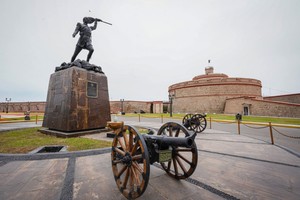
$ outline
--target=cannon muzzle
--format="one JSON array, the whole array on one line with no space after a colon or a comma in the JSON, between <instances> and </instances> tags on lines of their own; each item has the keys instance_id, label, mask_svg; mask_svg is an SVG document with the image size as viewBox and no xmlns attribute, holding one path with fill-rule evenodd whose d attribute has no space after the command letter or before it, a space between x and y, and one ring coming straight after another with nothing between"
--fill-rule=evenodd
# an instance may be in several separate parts
<instances>
[{"instance_id":1,"label":"cannon muzzle","mask_svg":"<svg viewBox=\"0 0 300 200\"><path fill-rule=\"evenodd\" d=\"M163 135L146 135L148 134L143 135L143 136L147 143L149 142L153 143L157 143L160 147L171 146L185 147L188 148L192 147L193 143L197 133L193 133L193 134L189 136L184 138L176 137L171 137Z\"/></svg>"}]
</instances>

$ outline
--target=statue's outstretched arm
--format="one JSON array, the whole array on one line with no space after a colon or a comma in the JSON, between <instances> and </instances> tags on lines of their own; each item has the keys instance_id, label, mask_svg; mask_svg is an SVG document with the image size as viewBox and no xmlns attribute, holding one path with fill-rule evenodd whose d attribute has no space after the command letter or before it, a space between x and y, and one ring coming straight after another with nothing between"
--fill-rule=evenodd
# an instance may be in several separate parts
<instances>
[{"instance_id":1,"label":"statue's outstretched arm","mask_svg":"<svg viewBox=\"0 0 300 200\"><path fill-rule=\"evenodd\" d=\"M72 36L75 37L79 31L81 24L79 23L77 23L74 33L73 32Z\"/></svg>"},{"instance_id":2,"label":"statue's outstretched arm","mask_svg":"<svg viewBox=\"0 0 300 200\"><path fill-rule=\"evenodd\" d=\"M93 30L95 30L97 27L97 20L95 20L94 25L95 26L89 27Z\"/></svg>"}]
</instances>

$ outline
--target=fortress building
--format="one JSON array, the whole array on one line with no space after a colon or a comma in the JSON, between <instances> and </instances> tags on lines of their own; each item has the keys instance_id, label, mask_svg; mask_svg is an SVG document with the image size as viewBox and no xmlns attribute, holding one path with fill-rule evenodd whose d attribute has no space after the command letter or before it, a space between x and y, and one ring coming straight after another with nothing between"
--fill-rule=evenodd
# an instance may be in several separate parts
<instances>
[{"instance_id":1,"label":"fortress building","mask_svg":"<svg viewBox=\"0 0 300 200\"><path fill-rule=\"evenodd\" d=\"M222 73L214 73L214 68L210 66L205 69L205 74L196 76L190 81L178 83L169 86L169 96L172 101L172 110L176 113L216 113L233 114L240 113L244 115L274 116L281 117L300 117L300 94L283 95L275 97L262 97L262 93L261 91L262 85L260 80L248 78L234 78Z\"/></svg>"},{"instance_id":2,"label":"fortress building","mask_svg":"<svg viewBox=\"0 0 300 200\"><path fill-rule=\"evenodd\" d=\"M195 113L223 113L225 109L226 101L227 99L232 98L244 96L256 98L262 98L261 93L261 81L256 79L244 78L232 78L225 74L219 73L214 73L214 68L210 66L205 69L205 74L196 76L190 81L183 82L172 85L169 88L169 93L172 98L173 96L173 111L175 112L186 113L190 112Z\"/></svg>"}]
</instances>

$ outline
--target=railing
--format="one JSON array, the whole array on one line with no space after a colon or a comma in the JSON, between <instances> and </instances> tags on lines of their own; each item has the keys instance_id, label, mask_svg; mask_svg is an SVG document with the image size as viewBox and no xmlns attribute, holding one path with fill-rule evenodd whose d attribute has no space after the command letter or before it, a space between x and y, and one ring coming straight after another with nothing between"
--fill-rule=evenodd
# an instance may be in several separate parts
<instances>
[{"instance_id":1,"label":"railing","mask_svg":"<svg viewBox=\"0 0 300 200\"><path fill-rule=\"evenodd\" d=\"M294 139L300 139L300 136L291 136L287 134L281 132L277 129L275 127L289 128L293 128L300 129L300 125L291 125L279 124L268 122L269 123L255 122L246 122L239 120L234 121L232 120L221 120L211 119L211 117L210 116L208 120L209 122L209 128L212 129L212 122L215 122L223 124L237 124L237 130L238 134L241 134L241 125L243 125L249 128L256 129L260 129L269 128L269 129L271 144L274 144L273 130L277 132L279 134L286 137ZM259 126L261 127L250 126L253 125Z\"/></svg>"}]
</instances>

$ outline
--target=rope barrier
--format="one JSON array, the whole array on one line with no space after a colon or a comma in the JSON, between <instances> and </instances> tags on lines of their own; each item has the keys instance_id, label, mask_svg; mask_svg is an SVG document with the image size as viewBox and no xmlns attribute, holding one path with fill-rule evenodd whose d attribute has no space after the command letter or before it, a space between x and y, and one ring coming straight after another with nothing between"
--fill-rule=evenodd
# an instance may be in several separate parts
<instances>
[{"instance_id":1,"label":"rope barrier","mask_svg":"<svg viewBox=\"0 0 300 200\"><path fill-rule=\"evenodd\" d=\"M300 139L300 137L294 136L290 136L283 133L282 133L273 127L272 127L276 132L286 137L292 138L295 139Z\"/></svg>"},{"instance_id":2,"label":"rope barrier","mask_svg":"<svg viewBox=\"0 0 300 200\"><path fill-rule=\"evenodd\" d=\"M225 122L213 121L220 124L232 124L237 122Z\"/></svg>"},{"instance_id":3,"label":"rope barrier","mask_svg":"<svg viewBox=\"0 0 300 200\"><path fill-rule=\"evenodd\" d=\"M245 124L242 124L245 126L249 128L257 129L261 129L268 128L270 126L257 127L250 126Z\"/></svg>"}]
</instances>

